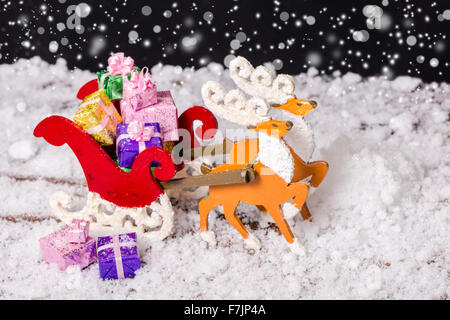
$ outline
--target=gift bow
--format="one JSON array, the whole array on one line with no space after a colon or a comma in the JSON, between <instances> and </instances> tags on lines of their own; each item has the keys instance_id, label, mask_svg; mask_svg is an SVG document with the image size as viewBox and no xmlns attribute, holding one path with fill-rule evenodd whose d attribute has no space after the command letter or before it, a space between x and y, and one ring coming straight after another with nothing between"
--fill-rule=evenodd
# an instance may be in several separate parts
<instances>
[{"instance_id":1,"label":"gift bow","mask_svg":"<svg viewBox=\"0 0 450 320\"><path fill-rule=\"evenodd\" d=\"M108 65L107 69L109 74L114 75L125 75L129 74L132 70L134 65L134 60L130 57L125 57L123 52L119 52L111 55L112 56L108 58Z\"/></svg>"},{"instance_id":2,"label":"gift bow","mask_svg":"<svg viewBox=\"0 0 450 320\"><path fill-rule=\"evenodd\" d=\"M86 227L86 226L88 222L84 220L73 220L72 222L72 226L75 228L81 229L85 227Z\"/></svg>"},{"instance_id":3,"label":"gift bow","mask_svg":"<svg viewBox=\"0 0 450 320\"><path fill-rule=\"evenodd\" d=\"M129 81L131 90L132 89L137 89L141 91L144 91L150 88L154 88L155 82L151 76L150 72L149 72L147 67L143 67L141 71L142 72L134 71L132 73Z\"/></svg>"},{"instance_id":4,"label":"gift bow","mask_svg":"<svg viewBox=\"0 0 450 320\"><path fill-rule=\"evenodd\" d=\"M71 224L71 228L69 232L72 233L83 233L84 231L84 229L88 223L87 221L81 220L73 220Z\"/></svg>"},{"instance_id":5,"label":"gift bow","mask_svg":"<svg viewBox=\"0 0 450 320\"><path fill-rule=\"evenodd\" d=\"M151 126L147 126L147 128L143 122L138 120L135 120L128 124L128 134L130 138L139 142L143 141L147 141L151 139L155 134L154 128Z\"/></svg>"}]
</instances>

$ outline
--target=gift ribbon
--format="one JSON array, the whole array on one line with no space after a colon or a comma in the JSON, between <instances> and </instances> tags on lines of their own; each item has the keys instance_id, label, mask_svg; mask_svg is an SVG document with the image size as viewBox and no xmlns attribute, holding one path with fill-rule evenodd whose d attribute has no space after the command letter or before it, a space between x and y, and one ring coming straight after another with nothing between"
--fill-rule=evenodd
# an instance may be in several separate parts
<instances>
[{"instance_id":1,"label":"gift ribbon","mask_svg":"<svg viewBox=\"0 0 450 320\"><path fill-rule=\"evenodd\" d=\"M71 233L84 233L84 230L82 228L86 227L87 223L88 222L82 221L78 221L76 222L72 222L71 227L72 228L68 231Z\"/></svg>"},{"instance_id":2,"label":"gift ribbon","mask_svg":"<svg viewBox=\"0 0 450 320\"><path fill-rule=\"evenodd\" d=\"M134 71L131 74L131 76L129 80L129 85L131 89L135 90L137 89L141 91L145 91L146 90L154 87L155 83L155 82L152 78L150 73L148 69L148 67L143 67L140 72Z\"/></svg>"},{"instance_id":3,"label":"gift ribbon","mask_svg":"<svg viewBox=\"0 0 450 320\"><path fill-rule=\"evenodd\" d=\"M138 142L139 149L139 153L140 153L146 149L146 142L150 140L155 137L160 138L162 138L162 134L159 132L155 132L153 128L154 127L148 126L146 127L144 126L143 132L138 131L130 133L129 130L130 130L130 125L132 130L134 130L133 125L132 127L133 122L137 121L139 120L134 121L128 125L128 131L129 133L125 133L118 136L116 142L116 154L119 154L118 149L120 141L124 139L130 139L134 140ZM138 130L140 129L135 129Z\"/></svg>"},{"instance_id":4,"label":"gift ribbon","mask_svg":"<svg viewBox=\"0 0 450 320\"><path fill-rule=\"evenodd\" d=\"M112 75L125 75L130 73L134 65L134 60L130 57L125 57L125 56L123 52L119 52L111 55L108 59L108 64L107 71Z\"/></svg>"},{"instance_id":5,"label":"gift ribbon","mask_svg":"<svg viewBox=\"0 0 450 320\"><path fill-rule=\"evenodd\" d=\"M86 129L85 130L86 132L90 134L94 134L99 132L105 128L110 118L111 119L112 119L116 127L118 123L114 116L114 111L115 107L113 106L112 106L108 109L100 98L96 99L87 101L81 104L80 107L81 108L84 106L94 103L98 103L105 112L107 116L103 118L102 122L98 125L94 127Z\"/></svg>"},{"instance_id":6,"label":"gift ribbon","mask_svg":"<svg viewBox=\"0 0 450 320\"><path fill-rule=\"evenodd\" d=\"M124 274L122 256L120 248L123 246L132 247L136 247L136 242L132 241L124 242L120 242L119 235L113 235L112 238L113 242L108 244L103 245L97 248L97 254L101 251L109 248L113 248L114 252L116 266L118 278L121 279L125 278Z\"/></svg>"},{"instance_id":7,"label":"gift ribbon","mask_svg":"<svg viewBox=\"0 0 450 320\"><path fill-rule=\"evenodd\" d=\"M125 57L123 52L119 52L112 55L108 59L108 63L107 72L102 75L100 79L100 89L104 89L104 81L107 76L112 75L123 75L123 81L125 81L127 74L131 73L134 66L134 60L130 57Z\"/></svg>"},{"instance_id":8,"label":"gift ribbon","mask_svg":"<svg viewBox=\"0 0 450 320\"><path fill-rule=\"evenodd\" d=\"M83 233L84 231L85 230L77 229L72 229L68 231L71 233Z\"/></svg>"},{"instance_id":9,"label":"gift ribbon","mask_svg":"<svg viewBox=\"0 0 450 320\"><path fill-rule=\"evenodd\" d=\"M133 120L135 121L130 122L128 126L127 131L131 138L132 139L138 141L138 142L143 141L147 141L151 139L154 136L155 132L153 127L151 126L145 126L145 125L142 121L138 120Z\"/></svg>"}]
</instances>

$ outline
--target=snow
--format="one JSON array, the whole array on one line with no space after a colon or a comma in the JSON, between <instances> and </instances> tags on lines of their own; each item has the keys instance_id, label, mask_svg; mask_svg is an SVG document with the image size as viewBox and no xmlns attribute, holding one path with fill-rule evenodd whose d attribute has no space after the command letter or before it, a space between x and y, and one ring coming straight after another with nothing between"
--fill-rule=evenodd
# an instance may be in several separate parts
<instances>
[{"instance_id":1,"label":"snow","mask_svg":"<svg viewBox=\"0 0 450 320\"><path fill-rule=\"evenodd\" d=\"M20 140L16 142L15 142L9 147L8 152L11 157L11 158L21 160L27 160L31 158L36 154L37 150L36 146L34 141L32 140L24 139L26 140Z\"/></svg>"},{"instance_id":2,"label":"snow","mask_svg":"<svg viewBox=\"0 0 450 320\"><path fill-rule=\"evenodd\" d=\"M406 92L410 92L417 88L420 85L421 81L419 78L415 78L407 76L399 76L392 82L392 86L395 90L400 91Z\"/></svg>"},{"instance_id":3,"label":"snow","mask_svg":"<svg viewBox=\"0 0 450 320\"><path fill-rule=\"evenodd\" d=\"M305 247L306 255L300 257L292 253L281 235L272 224L263 221L257 208L242 204L238 208L238 214L250 232L261 241L261 250L247 249L242 238L224 219L219 208L210 215L210 229L216 233L217 246L201 242L197 201L172 200L175 211L175 227L172 237L145 247L139 244L143 265L135 279L104 281L99 278L98 264L94 264L84 270L74 267L62 272L41 260L38 239L64 226L52 217L48 199L57 189L73 194L79 209L85 200L87 193L81 168L68 146L54 147L31 135L35 125L48 114L58 114L71 118L77 107L76 92L81 85L94 77L92 73L79 70L69 73L63 59L51 66L37 57L10 65L0 65L1 127L4 133L0 143L3 152L0 156L0 229L0 299L123 299L311 299L362 298L393 299L448 299L450 292L449 233L450 155L449 135L450 85L445 83L425 84L415 78L403 77L390 81L377 77L363 78L353 74L328 78L312 73L294 76L298 98L317 100L319 106L306 117L315 130L316 148L312 160L327 160L331 167L321 186L307 199L314 221L301 221L299 215L289 222L300 243ZM171 90L180 112L193 105L202 105L200 89L204 81L213 80L232 86L227 72L217 63L197 70L158 65L151 70L161 90ZM281 113L272 111L273 117L283 121ZM227 121L219 121L222 128L231 126Z\"/></svg>"}]
</instances>

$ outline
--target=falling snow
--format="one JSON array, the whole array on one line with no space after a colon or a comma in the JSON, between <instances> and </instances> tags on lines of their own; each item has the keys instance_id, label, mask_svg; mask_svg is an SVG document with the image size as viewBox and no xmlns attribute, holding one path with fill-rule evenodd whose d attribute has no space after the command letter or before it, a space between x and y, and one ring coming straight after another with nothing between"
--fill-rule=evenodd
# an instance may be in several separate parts
<instances>
[{"instance_id":1,"label":"falling snow","mask_svg":"<svg viewBox=\"0 0 450 320\"><path fill-rule=\"evenodd\" d=\"M256 4L249 4L255 13L242 22L243 12L251 9L233 2L208 5L186 2L171 2L133 7L133 15L123 14L132 4L126 1L114 6L102 1L95 4L86 2L70 3L66 1L43 3L34 10L19 10L8 2L3 4L3 13L17 12L17 18L9 13L6 32L7 39L2 45L2 60L9 63L16 61L18 57L30 57L36 55L53 58L73 56L75 60L68 63L88 66L86 56L98 68L110 53L119 49L132 52L144 51L140 58L144 62L153 63L178 60L182 66L193 67L204 65L205 61L215 61L226 65L232 56L243 55L259 60L264 56L270 56L282 70L296 70L305 72L312 66L318 69L321 74L331 74L335 71L345 72L355 70L366 75L380 74L392 78L399 70L403 74L444 80L448 78L447 34L443 31L449 29L450 9L433 2L428 6L423 6L419 3L383 0L377 4L354 6L342 6L342 12L338 14L318 4L300 8L289 6L277 1L273 1L273 15L258 11ZM427 27L431 23L441 23L442 27L430 32ZM17 7L26 6L22 0ZM47 39L46 47L41 39ZM117 43L123 44L120 49Z\"/></svg>"}]
</instances>

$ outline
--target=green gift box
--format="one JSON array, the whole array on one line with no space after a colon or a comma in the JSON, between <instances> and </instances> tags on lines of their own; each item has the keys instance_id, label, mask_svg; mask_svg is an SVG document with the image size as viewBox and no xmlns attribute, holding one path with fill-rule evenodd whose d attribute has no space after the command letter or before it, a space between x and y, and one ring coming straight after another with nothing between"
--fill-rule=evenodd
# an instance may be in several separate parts
<instances>
[{"instance_id":1,"label":"green gift box","mask_svg":"<svg viewBox=\"0 0 450 320\"><path fill-rule=\"evenodd\" d=\"M119 164L119 160L117 156L116 155L113 159L114 161L117 165L118 167L119 165L119 168L126 172L130 172L131 170L131 168L124 167L120 167ZM151 167L152 173L153 173L156 167Z\"/></svg>"},{"instance_id":2,"label":"green gift box","mask_svg":"<svg viewBox=\"0 0 450 320\"><path fill-rule=\"evenodd\" d=\"M131 170L131 168L124 167L120 167L119 165L119 162L118 158L116 157L113 159L114 161L117 165L121 169L126 172L130 172Z\"/></svg>"},{"instance_id":3,"label":"green gift box","mask_svg":"<svg viewBox=\"0 0 450 320\"><path fill-rule=\"evenodd\" d=\"M99 89L101 89L102 78L103 76L103 89L110 100L122 99L123 95L123 75L114 75L108 74L108 70L104 70L97 72L98 83L99 85ZM136 71L140 72L140 68L135 68ZM126 76L130 79L131 73Z\"/></svg>"}]
</instances>

